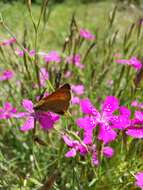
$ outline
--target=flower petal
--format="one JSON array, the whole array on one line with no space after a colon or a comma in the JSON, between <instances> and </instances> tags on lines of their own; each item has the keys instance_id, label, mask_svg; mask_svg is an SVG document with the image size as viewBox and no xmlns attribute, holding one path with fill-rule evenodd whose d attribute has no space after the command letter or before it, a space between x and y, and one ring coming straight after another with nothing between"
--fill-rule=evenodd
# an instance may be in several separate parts
<instances>
[{"instance_id":1,"label":"flower petal","mask_svg":"<svg viewBox=\"0 0 143 190\"><path fill-rule=\"evenodd\" d=\"M107 96L103 104L102 112L104 112L108 114L111 114L119 108L119 102L117 98L113 96Z\"/></svg>"},{"instance_id":2,"label":"flower petal","mask_svg":"<svg viewBox=\"0 0 143 190\"><path fill-rule=\"evenodd\" d=\"M139 120L139 121L143 122L143 112L139 111L135 111L135 119Z\"/></svg>"},{"instance_id":3,"label":"flower petal","mask_svg":"<svg viewBox=\"0 0 143 190\"><path fill-rule=\"evenodd\" d=\"M130 118L131 114L131 112L128 108L124 106L120 106L119 110L121 115L123 115L125 117Z\"/></svg>"},{"instance_id":4,"label":"flower petal","mask_svg":"<svg viewBox=\"0 0 143 190\"><path fill-rule=\"evenodd\" d=\"M112 148L108 146L107 146L103 148L103 154L108 158L112 157L114 155L114 151L113 148Z\"/></svg>"},{"instance_id":5,"label":"flower petal","mask_svg":"<svg viewBox=\"0 0 143 190\"><path fill-rule=\"evenodd\" d=\"M131 128L126 131L126 134L135 138L143 138L143 126L142 128L134 127L131 129Z\"/></svg>"},{"instance_id":6,"label":"flower petal","mask_svg":"<svg viewBox=\"0 0 143 190\"><path fill-rule=\"evenodd\" d=\"M58 118L51 114L51 112L43 112L45 113L41 112L43 113L37 113L37 115L36 115L38 122L39 120L40 125L44 130L48 130L54 127L54 124L55 122Z\"/></svg>"},{"instance_id":7,"label":"flower petal","mask_svg":"<svg viewBox=\"0 0 143 190\"><path fill-rule=\"evenodd\" d=\"M97 155L97 153L95 152L93 152L92 157L92 161L93 165L98 166L99 165L99 161Z\"/></svg>"},{"instance_id":8,"label":"flower petal","mask_svg":"<svg viewBox=\"0 0 143 190\"><path fill-rule=\"evenodd\" d=\"M76 124L81 128L85 129L86 130L95 128L97 123L96 122L95 117L91 116L85 116L84 118L80 118L76 120Z\"/></svg>"},{"instance_id":9,"label":"flower petal","mask_svg":"<svg viewBox=\"0 0 143 190\"><path fill-rule=\"evenodd\" d=\"M116 132L109 126L104 124L102 125L101 125L98 136L98 139L103 141L105 144L110 142L114 140L115 140L115 139L117 135Z\"/></svg>"},{"instance_id":10,"label":"flower petal","mask_svg":"<svg viewBox=\"0 0 143 190\"><path fill-rule=\"evenodd\" d=\"M73 147L73 145L74 141L68 136L67 135L63 135L62 137L64 141L69 147Z\"/></svg>"},{"instance_id":11,"label":"flower petal","mask_svg":"<svg viewBox=\"0 0 143 190\"><path fill-rule=\"evenodd\" d=\"M22 131L26 131L30 130L34 128L34 118L33 117L29 117L26 121L24 125L19 129Z\"/></svg>"},{"instance_id":12,"label":"flower petal","mask_svg":"<svg viewBox=\"0 0 143 190\"><path fill-rule=\"evenodd\" d=\"M84 144L92 144L92 136L93 130L91 129L87 129L89 130L84 130L84 139L83 140Z\"/></svg>"},{"instance_id":13,"label":"flower petal","mask_svg":"<svg viewBox=\"0 0 143 190\"><path fill-rule=\"evenodd\" d=\"M122 130L126 129L131 123L131 120L126 117L128 116L120 115L118 116L112 116L110 119L110 121L112 124L113 125L112 128L116 128Z\"/></svg>"},{"instance_id":14,"label":"flower petal","mask_svg":"<svg viewBox=\"0 0 143 190\"><path fill-rule=\"evenodd\" d=\"M25 99L24 99L22 103L23 106L26 110L27 111L31 113L34 112L33 108L33 104L31 100Z\"/></svg>"},{"instance_id":15,"label":"flower petal","mask_svg":"<svg viewBox=\"0 0 143 190\"><path fill-rule=\"evenodd\" d=\"M136 180L137 180L135 184L142 189L143 189L143 172L138 172L135 176Z\"/></svg>"},{"instance_id":16,"label":"flower petal","mask_svg":"<svg viewBox=\"0 0 143 190\"><path fill-rule=\"evenodd\" d=\"M80 105L83 113L92 115L96 116L100 114L99 113L96 109L92 104L88 98L84 99L83 98L80 102Z\"/></svg>"},{"instance_id":17,"label":"flower petal","mask_svg":"<svg viewBox=\"0 0 143 190\"><path fill-rule=\"evenodd\" d=\"M77 149L73 148L64 155L67 157L72 157L76 156L76 150Z\"/></svg>"}]
</instances>

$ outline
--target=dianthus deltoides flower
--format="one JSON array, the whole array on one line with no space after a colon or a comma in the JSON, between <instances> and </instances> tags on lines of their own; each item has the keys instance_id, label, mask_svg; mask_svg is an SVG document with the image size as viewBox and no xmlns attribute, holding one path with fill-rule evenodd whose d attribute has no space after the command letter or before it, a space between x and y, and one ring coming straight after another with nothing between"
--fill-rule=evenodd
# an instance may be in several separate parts
<instances>
[{"instance_id":1,"label":"dianthus deltoides flower","mask_svg":"<svg viewBox=\"0 0 143 190\"><path fill-rule=\"evenodd\" d=\"M45 62L49 63L50 62L60 63L61 62L61 58L58 52L56 51L51 51L47 54L43 54L44 59L45 61ZM43 52L39 53L39 54L43 55L41 54Z\"/></svg>"},{"instance_id":2,"label":"dianthus deltoides flower","mask_svg":"<svg viewBox=\"0 0 143 190\"><path fill-rule=\"evenodd\" d=\"M0 119L9 119L15 117L15 115L17 111L18 110L14 107L12 105L10 102L5 102L3 107L1 108L0 109Z\"/></svg>"},{"instance_id":3,"label":"dianthus deltoides flower","mask_svg":"<svg viewBox=\"0 0 143 190\"><path fill-rule=\"evenodd\" d=\"M52 127L53 129L54 124L59 118L60 117L56 114L49 112L35 112L33 108L33 104L32 101L26 99L24 100L23 100L22 104L25 109L28 112L21 112L17 114L15 114L15 117L18 118L24 118L22 117L26 118L26 122L24 124L21 128L20 130L22 131L26 131L30 130L34 128L34 122L35 120L38 121L42 129L47 130L51 129Z\"/></svg>"},{"instance_id":4,"label":"dianthus deltoides flower","mask_svg":"<svg viewBox=\"0 0 143 190\"><path fill-rule=\"evenodd\" d=\"M115 111L119 109L119 102L117 98L113 96L107 96L102 106L101 113L93 106L88 98L84 99L80 101L80 105L83 113L88 115L85 116L85 117L77 119L76 123L80 128L84 129L84 143L89 144L91 144L92 140L92 136L93 130L98 124L99 128L98 139L103 141L106 144L116 139L117 133L113 130L114 126L114 122L117 126L117 121L120 119L113 114Z\"/></svg>"},{"instance_id":5,"label":"dianthus deltoides flower","mask_svg":"<svg viewBox=\"0 0 143 190\"><path fill-rule=\"evenodd\" d=\"M77 140L74 140L69 136L65 134L63 135L63 139L65 143L70 149L65 155L65 156L69 158L70 157L75 157L77 153L78 152L79 152L81 156L85 156L89 154L91 155L92 159L92 164L96 166L100 165L99 164L98 155L96 148L96 145L94 144L89 145L84 142L80 140L81 141ZM111 147L107 146L106 146L104 147L103 147L101 151L102 151L103 155L108 158L112 157L114 155L114 151ZM80 138L79 136L78 138Z\"/></svg>"},{"instance_id":6,"label":"dianthus deltoides flower","mask_svg":"<svg viewBox=\"0 0 143 190\"><path fill-rule=\"evenodd\" d=\"M82 29L81 27L79 34L80 32L80 36L85 39L90 40L94 40L95 39L95 35L94 35L88 30L86 29Z\"/></svg>"},{"instance_id":7,"label":"dianthus deltoides flower","mask_svg":"<svg viewBox=\"0 0 143 190\"><path fill-rule=\"evenodd\" d=\"M4 81L9 80L12 78L13 78L14 74L13 71L9 70L5 70L1 73L0 74L0 81Z\"/></svg>"}]
</instances>

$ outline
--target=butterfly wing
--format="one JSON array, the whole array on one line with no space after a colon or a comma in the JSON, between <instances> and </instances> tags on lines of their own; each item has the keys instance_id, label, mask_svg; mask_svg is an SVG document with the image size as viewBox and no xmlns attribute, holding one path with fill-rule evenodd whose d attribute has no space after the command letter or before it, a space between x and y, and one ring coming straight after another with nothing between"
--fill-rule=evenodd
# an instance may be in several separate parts
<instances>
[{"instance_id":1,"label":"butterfly wing","mask_svg":"<svg viewBox=\"0 0 143 190\"><path fill-rule=\"evenodd\" d=\"M42 98L34 107L34 110L37 111L49 111L59 114L64 114L67 110L68 109L71 97L70 86L69 84L66 84L64 85L51 94L46 97Z\"/></svg>"}]
</instances>

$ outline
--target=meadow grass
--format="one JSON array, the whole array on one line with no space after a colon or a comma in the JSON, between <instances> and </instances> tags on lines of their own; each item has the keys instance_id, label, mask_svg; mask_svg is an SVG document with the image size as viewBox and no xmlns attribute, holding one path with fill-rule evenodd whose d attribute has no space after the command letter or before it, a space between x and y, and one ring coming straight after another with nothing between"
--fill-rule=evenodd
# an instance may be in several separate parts
<instances>
[{"instance_id":1,"label":"meadow grass","mask_svg":"<svg viewBox=\"0 0 143 190\"><path fill-rule=\"evenodd\" d=\"M88 97L97 108L100 108L105 97L110 95L115 96L120 100L121 104L131 109L133 116L134 108L131 107L131 102L136 99L142 102L142 81L134 82L137 77L137 71L125 65L120 65L114 62L114 54L121 53L124 58L128 59L132 56L136 56L142 61L143 38L142 27L139 22L142 16L142 12L140 8L134 6L124 7L120 5L116 9L114 1L102 1L98 3L93 3L83 4L70 1L65 2L67 3L49 5L49 18L47 13L46 17L42 17L37 35L38 35L37 43L35 43L35 31L26 5L16 2L12 4L4 4L0 2L0 12L2 13L3 21L8 28L1 24L0 35L0 41L10 38L10 32L14 34L19 44L5 47L0 48L1 71L9 69L14 71L14 76L11 80L5 81L0 81L1 90L0 97L1 108L7 100L20 111L24 111L21 105L22 99L29 99L36 103L36 96L40 95L43 89L38 89L36 70L43 66L49 71L50 79L46 84L47 91L52 92L51 85L55 86L56 73L62 70L61 84L67 83L71 84L83 84L85 88L84 94L79 98L84 98ZM75 133L78 129L82 135L83 131L75 124L76 119L83 116L79 106L71 104L69 110L73 117L62 116L53 129L48 133L37 127L36 135L47 143L45 147L33 141L33 131L21 132L20 127L23 123L22 119L11 118L7 120L0 120L0 189L5 190L33 190L40 189L46 190L50 189L57 190L81 190L106 190L129 190L137 189L134 184L134 176L136 172L143 170L142 161L142 139L135 139L131 137L124 138L122 131L118 131L118 138L109 144L115 149L115 155L110 159L102 158L101 163L98 167L91 164L91 154L84 158L78 154L73 158L66 158L65 155L68 149L61 137L61 131L66 129L71 136L78 139ZM63 59L60 64L52 63L46 64L40 56L31 58L27 53L23 58L15 54L15 48L22 49L20 45L32 49L37 48L38 52L42 51L47 53L52 50L58 50L61 54ZM86 28L96 35L95 44L90 41L83 40L81 46L74 47L78 44L69 43L69 47L62 51L66 37L67 37L73 29L73 35L70 40L76 41L77 34L76 25L80 28ZM68 55L75 54L74 50L81 55L83 63L85 67L83 70L71 64L66 69L66 61L63 60ZM38 22L41 7L38 5L32 5L32 13L34 21ZM65 78L62 71L69 70L73 73L72 77ZM94 135L95 143L97 135L97 130ZM113 79L113 84L109 83ZM99 142L98 146L103 146ZM75 11L75 17L72 16Z\"/></svg>"}]
</instances>

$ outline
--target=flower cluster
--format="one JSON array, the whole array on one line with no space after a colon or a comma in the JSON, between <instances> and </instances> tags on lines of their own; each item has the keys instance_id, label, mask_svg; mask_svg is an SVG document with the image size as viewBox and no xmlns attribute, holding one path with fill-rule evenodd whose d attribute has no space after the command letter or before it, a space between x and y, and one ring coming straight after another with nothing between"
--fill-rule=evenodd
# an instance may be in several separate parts
<instances>
[{"instance_id":1,"label":"flower cluster","mask_svg":"<svg viewBox=\"0 0 143 190\"><path fill-rule=\"evenodd\" d=\"M101 162L98 158L100 153L101 154L109 158L113 156L114 152L114 151L108 144L113 141L118 137L118 131L120 131L124 132L124 134L128 135L134 138L143 138L143 112L141 111L135 111L134 117L135 118L131 119L131 112L127 107L123 106L120 105L119 101L116 97L112 96L107 96L105 100L102 105L101 111L99 112L92 104L88 98L80 100L80 106L82 111L85 116L76 120L76 124L83 130L83 140L74 140L70 137L69 136L64 134L63 137L65 143L70 147L70 151L66 152L66 157L74 157L78 151L82 156L83 156L87 154L91 154L92 156L92 164L97 165ZM104 145L101 151L99 152L96 148L96 144L93 143L94 135L96 130L97 135L97 139ZM77 139L81 139L79 135ZM80 132L77 132L77 136L78 134Z\"/></svg>"},{"instance_id":2,"label":"flower cluster","mask_svg":"<svg viewBox=\"0 0 143 190\"><path fill-rule=\"evenodd\" d=\"M17 114L17 109L12 106L10 102L5 102L3 107L1 108L0 109L0 119L9 119L15 117L16 112Z\"/></svg>"}]
</instances>

